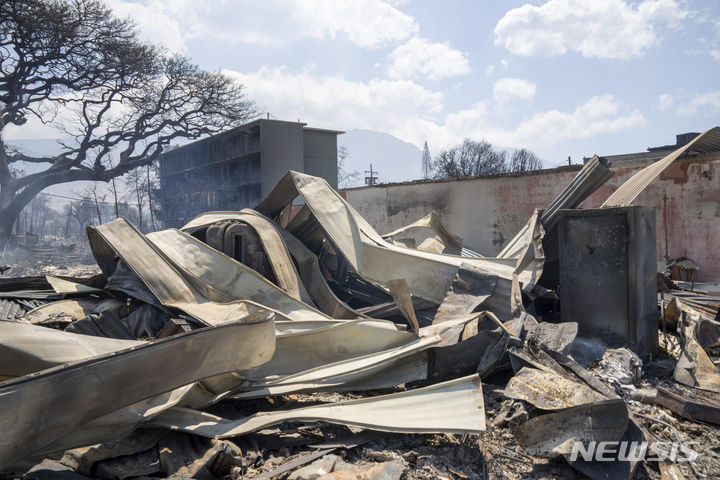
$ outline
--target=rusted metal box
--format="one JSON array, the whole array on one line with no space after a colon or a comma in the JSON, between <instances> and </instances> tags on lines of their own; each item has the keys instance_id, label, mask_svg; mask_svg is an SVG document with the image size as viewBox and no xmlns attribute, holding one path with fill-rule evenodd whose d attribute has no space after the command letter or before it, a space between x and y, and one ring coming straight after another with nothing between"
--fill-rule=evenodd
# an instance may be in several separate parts
<instances>
[{"instance_id":1,"label":"rusted metal box","mask_svg":"<svg viewBox=\"0 0 720 480\"><path fill-rule=\"evenodd\" d=\"M600 340L609 347L627 346L644 358L656 351L658 335L655 216L655 207L630 206L613 208L560 210L559 219L559 246L561 317L563 321L573 321L579 324L578 336Z\"/></svg>"}]
</instances>

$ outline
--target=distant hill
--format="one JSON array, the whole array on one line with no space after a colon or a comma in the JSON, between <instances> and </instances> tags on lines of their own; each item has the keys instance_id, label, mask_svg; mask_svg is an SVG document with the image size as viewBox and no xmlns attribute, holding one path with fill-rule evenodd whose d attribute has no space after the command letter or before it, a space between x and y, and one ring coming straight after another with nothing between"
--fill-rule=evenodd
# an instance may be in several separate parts
<instances>
[{"instance_id":1,"label":"distant hill","mask_svg":"<svg viewBox=\"0 0 720 480\"><path fill-rule=\"evenodd\" d=\"M369 169L372 162L373 169L378 171L379 182L383 183L404 181L422 178L421 163L422 151L417 146L399 139L389 134L375 131L360 129L354 129L338 137L338 147L346 146L350 154L345 166L347 171L358 170L361 174L361 178L350 186L359 186L364 184L364 171Z\"/></svg>"}]
</instances>

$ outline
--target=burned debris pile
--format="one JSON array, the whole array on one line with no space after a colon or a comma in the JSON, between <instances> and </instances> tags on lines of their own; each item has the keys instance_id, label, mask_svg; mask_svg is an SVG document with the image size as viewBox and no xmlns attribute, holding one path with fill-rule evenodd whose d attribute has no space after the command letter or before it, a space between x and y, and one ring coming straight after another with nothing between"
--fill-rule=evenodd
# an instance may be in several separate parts
<instances>
[{"instance_id":1,"label":"burned debris pile","mask_svg":"<svg viewBox=\"0 0 720 480\"><path fill-rule=\"evenodd\" d=\"M613 285L627 293L649 284L652 312L625 296L627 318L598 326L598 313L583 315L583 305L602 310L605 300L592 291L563 298L571 275L587 274L566 255L582 227L571 213L613 174L598 157L591 160L548 208L536 214L496 258L484 257L466 248L433 213L404 228L381 236L323 179L289 171L256 209L202 214L183 227L144 235L123 218L87 230L89 243L101 274L91 277L0 277L0 468L9 478L286 478L290 479L511 478L680 478L684 475L712 476L720 470L717 426L720 422L720 297L676 288L669 278L658 283L654 265L650 284L641 258L621 272L633 285ZM701 150L720 138L716 127L631 179L608 199L606 212L645 219L624 210L667 164L688 149ZM399 237L411 228L430 228L435 235L417 246Z\"/></svg>"}]
</instances>

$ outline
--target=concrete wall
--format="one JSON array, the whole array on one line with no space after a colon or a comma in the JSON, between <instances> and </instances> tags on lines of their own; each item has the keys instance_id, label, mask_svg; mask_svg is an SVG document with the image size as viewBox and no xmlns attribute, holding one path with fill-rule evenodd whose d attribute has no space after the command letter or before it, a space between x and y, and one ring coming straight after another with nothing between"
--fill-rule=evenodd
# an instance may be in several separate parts
<instances>
[{"instance_id":1,"label":"concrete wall","mask_svg":"<svg viewBox=\"0 0 720 480\"><path fill-rule=\"evenodd\" d=\"M303 130L304 140L304 173L315 176L325 178L333 188L337 188L337 136L336 132L320 131L307 128Z\"/></svg>"},{"instance_id":2,"label":"concrete wall","mask_svg":"<svg viewBox=\"0 0 720 480\"><path fill-rule=\"evenodd\" d=\"M260 120L261 181L261 198L265 198L270 192L280 178L289 170L302 171L304 167L303 152L303 124L294 122Z\"/></svg>"},{"instance_id":3,"label":"concrete wall","mask_svg":"<svg viewBox=\"0 0 720 480\"><path fill-rule=\"evenodd\" d=\"M349 202L382 234L412 222L432 211L437 212L450 230L463 238L466 246L486 256L496 255L525 223L535 208L544 208L575 176L580 167L575 166L518 175L514 174L480 178L449 181L430 181L350 189L343 192ZM684 256L692 259L701 267L696 276L697 281L720 281L720 154L714 153L676 161L638 197L634 204L656 207L657 243L658 260ZM598 207L616 189L637 171L651 162L647 160L618 162L612 168L616 175L582 204L584 208Z\"/></svg>"}]
</instances>

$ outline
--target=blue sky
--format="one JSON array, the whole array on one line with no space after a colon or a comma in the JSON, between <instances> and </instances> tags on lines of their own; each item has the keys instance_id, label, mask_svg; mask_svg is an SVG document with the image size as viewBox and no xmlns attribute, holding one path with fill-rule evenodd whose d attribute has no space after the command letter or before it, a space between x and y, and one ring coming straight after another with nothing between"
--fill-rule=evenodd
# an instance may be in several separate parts
<instances>
[{"instance_id":1,"label":"blue sky","mask_svg":"<svg viewBox=\"0 0 720 480\"><path fill-rule=\"evenodd\" d=\"M703 130L720 123L720 1L649 0L447 1L393 0L213 0L113 0L108 2L119 16L130 16L137 22L144 37L190 57L207 70L223 70L246 85L248 96L278 119L300 120L316 127L346 130L359 128L385 132L421 147L426 139L434 152L460 142L463 138L486 139L501 147L526 147L539 153L547 167L564 163L569 155L578 163L583 155L625 153L674 142L675 133ZM47 136L40 127L30 132L35 137Z\"/></svg>"}]
</instances>

